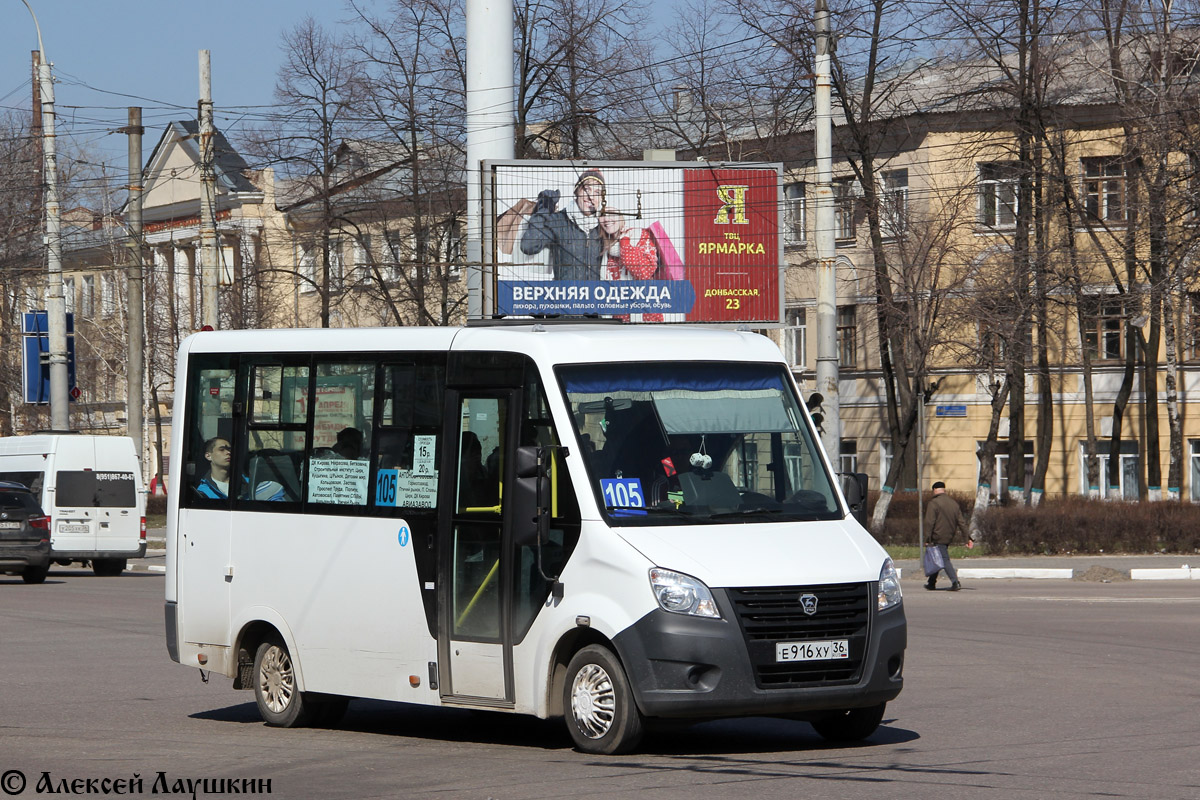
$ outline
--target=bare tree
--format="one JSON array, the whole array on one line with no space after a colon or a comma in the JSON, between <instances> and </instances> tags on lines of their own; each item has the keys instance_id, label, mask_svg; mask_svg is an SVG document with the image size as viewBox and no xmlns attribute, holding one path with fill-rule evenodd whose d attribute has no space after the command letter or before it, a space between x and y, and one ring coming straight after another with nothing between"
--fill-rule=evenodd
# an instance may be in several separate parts
<instances>
[{"instance_id":1,"label":"bare tree","mask_svg":"<svg viewBox=\"0 0 1200 800\"><path fill-rule=\"evenodd\" d=\"M330 34L309 16L283 35L284 62L279 70L275 95L283 110L270 129L263 129L250 134L250 150L267 164L276 164L288 182L283 202L293 204L315 200L306 206L313 211L301 220L304 226L298 237L305 263L273 266L267 269L285 270L310 286L318 295L320 326L329 327L331 302L340 285L339 275L331 274L331 267L337 267L331 245L336 224L336 212L331 191L335 184L336 153L341 140L360 135L362 110L367 83L355 50L347 39Z\"/></svg>"},{"instance_id":2,"label":"bare tree","mask_svg":"<svg viewBox=\"0 0 1200 800\"><path fill-rule=\"evenodd\" d=\"M518 0L515 4L516 64L516 157L583 158L615 158L629 155L630 137L623 135L618 123L629 119L640 106L639 100L651 90L639 65L648 61L642 31L647 29L648 12L644 4L629 0Z\"/></svg>"},{"instance_id":3,"label":"bare tree","mask_svg":"<svg viewBox=\"0 0 1200 800\"><path fill-rule=\"evenodd\" d=\"M3 294L0 300L0 436L16 433L15 418L18 405L23 402L21 387L21 313L30 308L29 301L40 297L43 258L41 237L40 178L38 173L40 142L30 136L29 115L9 113L0 118L0 290Z\"/></svg>"}]
</instances>

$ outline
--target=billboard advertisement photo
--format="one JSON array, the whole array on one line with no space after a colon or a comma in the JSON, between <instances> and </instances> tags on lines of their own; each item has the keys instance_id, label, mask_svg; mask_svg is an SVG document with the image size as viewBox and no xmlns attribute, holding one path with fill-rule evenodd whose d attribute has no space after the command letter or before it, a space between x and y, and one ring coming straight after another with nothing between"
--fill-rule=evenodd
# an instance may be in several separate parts
<instances>
[{"instance_id":1,"label":"billboard advertisement photo","mask_svg":"<svg viewBox=\"0 0 1200 800\"><path fill-rule=\"evenodd\" d=\"M492 195L491 244L494 313L503 316L598 316L645 323L778 323L781 314L780 165L709 164L698 162L574 162L521 161L485 163L485 197Z\"/></svg>"}]
</instances>

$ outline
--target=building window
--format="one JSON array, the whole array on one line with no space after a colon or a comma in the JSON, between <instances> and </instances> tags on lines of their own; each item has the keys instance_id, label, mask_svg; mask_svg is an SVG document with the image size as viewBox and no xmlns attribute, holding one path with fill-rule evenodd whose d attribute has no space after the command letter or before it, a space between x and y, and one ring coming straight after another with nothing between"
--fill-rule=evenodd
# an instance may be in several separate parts
<instances>
[{"instance_id":1,"label":"building window","mask_svg":"<svg viewBox=\"0 0 1200 800\"><path fill-rule=\"evenodd\" d=\"M856 367L857 343L856 310L855 306L842 306L837 309L837 333L839 360L839 366L851 368Z\"/></svg>"},{"instance_id":2,"label":"building window","mask_svg":"<svg viewBox=\"0 0 1200 800\"><path fill-rule=\"evenodd\" d=\"M1015 329L1011 324L1005 329L1001 323L982 323L978 325L977 333L979 341L981 364L995 365L1007 363L1010 356L1010 348L1017 344L1012 338ZM1034 350L1032 321L1026 320L1023 327L1021 343L1024 364L1032 363Z\"/></svg>"},{"instance_id":3,"label":"building window","mask_svg":"<svg viewBox=\"0 0 1200 800\"><path fill-rule=\"evenodd\" d=\"M835 226L836 238L842 240L856 240L855 214L858 182L850 178L835 180L832 186L835 211Z\"/></svg>"},{"instance_id":4,"label":"building window","mask_svg":"<svg viewBox=\"0 0 1200 800\"><path fill-rule=\"evenodd\" d=\"M846 474L853 474L858 472L857 439L840 439L839 471Z\"/></svg>"},{"instance_id":5,"label":"building window","mask_svg":"<svg viewBox=\"0 0 1200 800\"><path fill-rule=\"evenodd\" d=\"M892 442L884 440L880 442L880 464L879 485L882 487L887 485L887 477L892 464L893 456L893 449Z\"/></svg>"},{"instance_id":6,"label":"building window","mask_svg":"<svg viewBox=\"0 0 1200 800\"><path fill-rule=\"evenodd\" d=\"M401 265L409 263L411 259L410 249L405 240L404 234L396 229L390 229L385 232L388 262L387 269L382 270L386 281L393 282L400 280L403 274Z\"/></svg>"},{"instance_id":7,"label":"building window","mask_svg":"<svg viewBox=\"0 0 1200 800\"><path fill-rule=\"evenodd\" d=\"M992 500L997 500L1007 495L1009 485L1007 473L1009 457L1009 453L998 451L995 455L995 462L994 467L995 471L994 480L989 489L989 495ZM1033 442L1029 440L1024 440L1023 445L1026 476L1032 476L1034 468L1034 461ZM976 459L977 484L981 473L978 457ZM977 453L983 446L984 442L977 442Z\"/></svg>"},{"instance_id":8,"label":"building window","mask_svg":"<svg viewBox=\"0 0 1200 800\"><path fill-rule=\"evenodd\" d=\"M1189 360L1200 359L1200 294L1189 293L1184 308L1184 317L1182 321L1181 334L1185 347L1184 358Z\"/></svg>"},{"instance_id":9,"label":"building window","mask_svg":"<svg viewBox=\"0 0 1200 800\"><path fill-rule=\"evenodd\" d=\"M234 283L235 265L235 248L231 246L223 246L218 249L219 266L218 264L218 281L220 286L232 286Z\"/></svg>"},{"instance_id":10,"label":"building window","mask_svg":"<svg viewBox=\"0 0 1200 800\"><path fill-rule=\"evenodd\" d=\"M1083 336L1083 343L1091 360L1121 360L1124 355L1124 303L1120 298L1096 297L1088 300L1085 310L1086 325Z\"/></svg>"},{"instance_id":11,"label":"building window","mask_svg":"<svg viewBox=\"0 0 1200 800\"><path fill-rule=\"evenodd\" d=\"M300 281L300 290L306 292L316 291L315 256L312 246L297 244L296 249L296 263Z\"/></svg>"},{"instance_id":12,"label":"building window","mask_svg":"<svg viewBox=\"0 0 1200 800\"><path fill-rule=\"evenodd\" d=\"M64 294L66 313L74 313L76 308L75 281L74 277L64 278Z\"/></svg>"},{"instance_id":13,"label":"building window","mask_svg":"<svg viewBox=\"0 0 1200 800\"><path fill-rule=\"evenodd\" d=\"M95 317L95 277L90 275L82 277L81 287L80 308L83 317L90 318Z\"/></svg>"},{"instance_id":14,"label":"building window","mask_svg":"<svg viewBox=\"0 0 1200 800\"><path fill-rule=\"evenodd\" d=\"M785 244L793 245L802 243L806 241L806 184L802 182L788 184L784 186Z\"/></svg>"},{"instance_id":15,"label":"building window","mask_svg":"<svg viewBox=\"0 0 1200 800\"><path fill-rule=\"evenodd\" d=\"M882 173L883 183L883 190L880 203L881 233L885 238L894 238L903 234L906 229L908 209L908 169L900 169Z\"/></svg>"},{"instance_id":16,"label":"building window","mask_svg":"<svg viewBox=\"0 0 1200 800\"><path fill-rule=\"evenodd\" d=\"M1014 162L991 162L978 164L978 189L979 197L978 220L981 225L994 228L1007 228L1015 225L1018 199L1018 164Z\"/></svg>"},{"instance_id":17,"label":"building window","mask_svg":"<svg viewBox=\"0 0 1200 800\"><path fill-rule=\"evenodd\" d=\"M1121 498L1127 500L1137 500L1139 496L1139 483L1140 459L1137 441L1122 440L1120 444L1119 455L1119 468L1115 476L1111 475L1109 460L1109 441L1097 442L1097 455L1099 463L1099 489L1102 497L1110 497L1110 487L1117 487ZM1088 494L1086 441L1079 441L1080 491L1083 495ZM1193 445L1192 467L1193 471L1193 493L1195 490L1195 449Z\"/></svg>"},{"instance_id":18,"label":"building window","mask_svg":"<svg viewBox=\"0 0 1200 800\"><path fill-rule=\"evenodd\" d=\"M1123 222L1126 218L1126 182L1122 162L1117 157L1083 158L1084 184L1084 208L1090 218L1106 222Z\"/></svg>"},{"instance_id":19,"label":"building window","mask_svg":"<svg viewBox=\"0 0 1200 800\"><path fill-rule=\"evenodd\" d=\"M110 276L101 276L101 316L110 316L115 313L116 309L115 282Z\"/></svg>"},{"instance_id":20,"label":"building window","mask_svg":"<svg viewBox=\"0 0 1200 800\"><path fill-rule=\"evenodd\" d=\"M788 362L793 368L804 368L806 364L807 343L806 308L788 308L785 313L785 327L783 333L783 349Z\"/></svg>"},{"instance_id":21,"label":"building window","mask_svg":"<svg viewBox=\"0 0 1200 800\"><path fill-rule=\"evenodd\" d=\"M353 282L360 283L368 281L371 276L371 254L372 238L370 234L360 234L352 240L352 267L353 273L351 278Z\"/></svg>"},{"instance_id":22,"label":"building window","mask_svg":"<svg viewBox=\"0 0 1200 800\"><path fill-rule=\"evenodd\" d=\"M1193 439L1189 441L1190 454L1189 452L1189 494L1191 502L1195 503L1200 502L1200 440Z\"/></svg>"},{"instance_id":23,"label":"building window","mask_svg":"<svg viewBox=\"0 0 1200 800\"><path fill-rule=\"evenodd\" d=\"M342 289L345 275L345 263L344 252L345 240L338 238L331 238L329 242L329 255L328 288L332 291L338 291Z\"/></svg>"}]
</instances>

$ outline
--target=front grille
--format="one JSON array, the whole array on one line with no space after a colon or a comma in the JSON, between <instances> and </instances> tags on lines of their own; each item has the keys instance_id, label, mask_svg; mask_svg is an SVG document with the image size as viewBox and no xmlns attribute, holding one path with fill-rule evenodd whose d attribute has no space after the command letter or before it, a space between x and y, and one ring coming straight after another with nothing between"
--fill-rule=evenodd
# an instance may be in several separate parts
<instances>
[{"instance_id":1,"label":"front grille","mask_svg":"<svg viewBox=\"0 0 1200 800\"><path fill-rule=\"evenodd\" d=\"M758 687L762 689L801 687L855 682L859 679L867 650L873 582L811 586L735 588L727 590L748 648ZM776 663L776 642L826 641L846 638L849 646L849 659L833 661L808 661ZM799 599L808 593L817 597L816 614L807 615Z\"/></svg>"}]
</instances>

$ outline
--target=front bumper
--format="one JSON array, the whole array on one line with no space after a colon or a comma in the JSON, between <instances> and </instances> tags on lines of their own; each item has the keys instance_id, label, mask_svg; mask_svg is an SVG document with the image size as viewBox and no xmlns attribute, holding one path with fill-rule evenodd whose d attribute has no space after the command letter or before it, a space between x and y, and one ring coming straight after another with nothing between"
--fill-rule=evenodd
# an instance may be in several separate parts
<instances>
[{"instance_id":1,"label":"front bumper","mask_svg":"<svg viewBox=\"0 0 1200 800\"><path fill-rule=\"evenodd\" d=\"M724 619L705 619L655 610L615 637L614 644L627 672L639 708L645 716L665 718L710 718L757 715L796 715L871 706L894 699L903 688L902 665L907 636L903 605L881 612L872 611L861 670L855 680L785 688L761 688L756 680L748 647L725 591L713 590Z\"/></svg>"}]
</instances>

